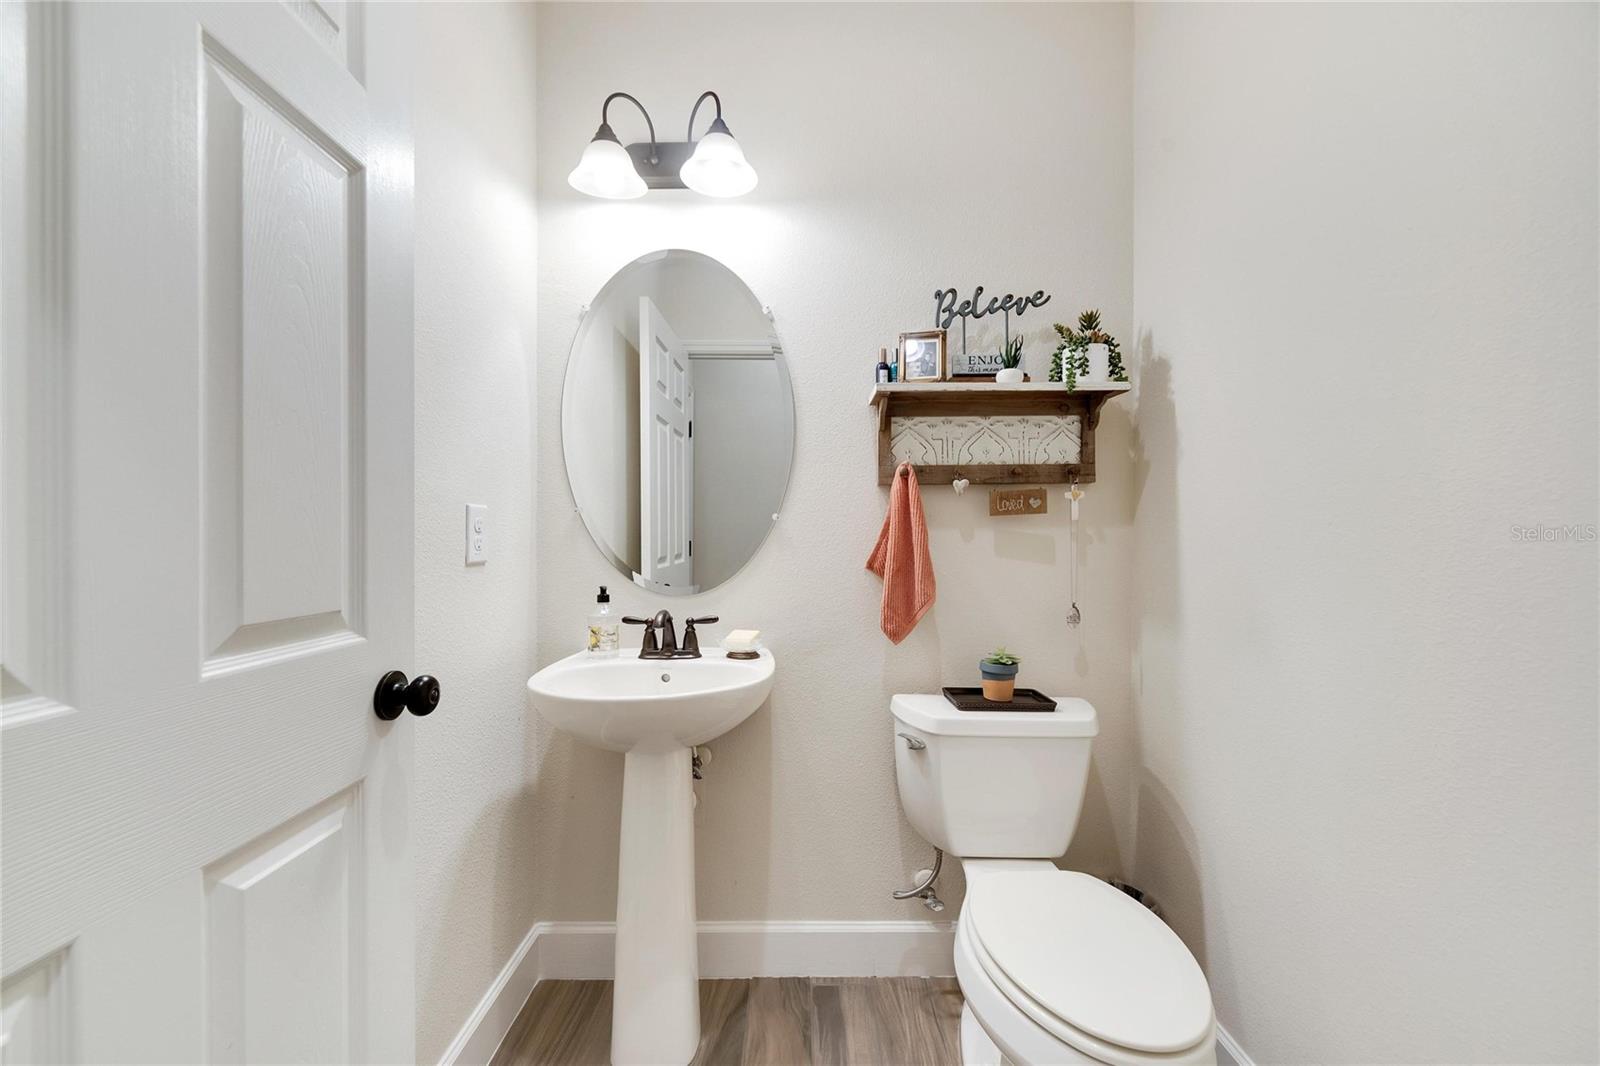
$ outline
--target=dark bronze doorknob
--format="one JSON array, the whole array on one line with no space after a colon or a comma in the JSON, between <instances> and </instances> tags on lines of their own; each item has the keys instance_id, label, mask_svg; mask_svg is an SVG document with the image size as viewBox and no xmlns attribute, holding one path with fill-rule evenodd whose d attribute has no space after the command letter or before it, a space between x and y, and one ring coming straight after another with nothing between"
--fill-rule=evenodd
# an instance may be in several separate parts
<instances>
[{"instance_id":1,"label":"dark bronze doorknob","mask_svg":"<svg viewBox=\"0 0 1600 1066\"><path fill-rule=\"evenodd\" d=\"M441 690L439 683L433 676L419 675L408 683L406 676L402 671L390 671L381 678L375 691L373 701L374 710L378 718L385 721L391 721L399 717L402 712L409 709L414 716L426 716L436 708L440 700Z\"/></svg>"}]
</instances>

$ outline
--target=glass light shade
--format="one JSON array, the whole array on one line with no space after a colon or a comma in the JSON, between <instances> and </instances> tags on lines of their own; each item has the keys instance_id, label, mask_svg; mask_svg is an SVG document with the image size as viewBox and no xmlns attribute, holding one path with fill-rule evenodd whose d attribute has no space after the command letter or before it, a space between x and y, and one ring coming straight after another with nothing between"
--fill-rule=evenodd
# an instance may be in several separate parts
<instances>
[{"instance_id":1,"label":"glass light shade","mask_svg":"<svg viewBox=\"0 0 1600 1066\"><path fill-rule=\"evenodd\" d=\"M633 199L645 195L647 188L626 150L615 140L597 136L585 149L578 164L568 176L569 185L576 190L591 196L609 199Z\"/></svg>"},{"instance_id":2,"label":"glass light shade","mask_svg":"<svg viewBox=\"0 0 1600 1066\"><path fill-rule=\"evenodd\" d=\"M740 196L752 190L757 184L757 174L747 161L738 143L729 132L713 130L705 135L698 143L692 157L680 168L680 178L688 188L704 195L723 198Z\"/></svg>"}]
</instances>

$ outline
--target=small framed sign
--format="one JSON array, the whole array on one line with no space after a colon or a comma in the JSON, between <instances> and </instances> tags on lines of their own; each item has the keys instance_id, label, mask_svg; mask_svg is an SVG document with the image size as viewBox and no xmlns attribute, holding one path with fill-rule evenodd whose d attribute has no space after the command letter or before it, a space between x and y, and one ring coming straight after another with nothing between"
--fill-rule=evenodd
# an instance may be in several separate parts
<instances>
[{"instance_id":1,"label":"small framed sign","mask_svg":"<svg viewBox=\"0 0 1600 1066\"><path fill-rule=\"evenodd\" d=\"M989 516L1006 516L1039 515L1048 513L1048 494L1042 486L1016 489L991 489L990 494Z\"/></svg>"},{"instance_id":2,"label":"small framed sign","mask_svg":"<svg viewBox=\"0 0 1600 1066\"><path fill-rule=\"evenodd\" d=\"M1002 353L996 352L966 352L952 353L949 358L951 371L950 376L953 380L970 379L993 379L999 370L1003 369Z\"/></svg>"}]
</instances>

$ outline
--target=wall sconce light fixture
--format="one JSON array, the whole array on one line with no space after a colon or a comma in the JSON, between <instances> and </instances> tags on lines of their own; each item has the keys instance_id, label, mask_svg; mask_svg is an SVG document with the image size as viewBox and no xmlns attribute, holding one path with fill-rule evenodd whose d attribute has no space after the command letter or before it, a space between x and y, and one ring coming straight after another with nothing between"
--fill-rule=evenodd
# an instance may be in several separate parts
<instances>
[{"instance_id":1,"label":"wall sconce light fixture","mask_svg":"<svg viewBox=\"0 0 1600 1066\"><path fill-rule=\"evenodd\" d=\"M610 199L630 199L642 196L650 189L676 189L687 188L707 196L722 198L741 196L757 186L757 176L723 119L720 99L714 91L703 92L691 111L686 142L658 142L650 115L636 97L620 92L610 94L602 105L602 123L567 180L574 189L588 195ZM623 146L608 123L609 104L620 97L636 105L646 119L650 140ZM698 143L693 138L694 122L700 107L708 98L716 104L716 116Z\"/></svg>"}]
</instances>

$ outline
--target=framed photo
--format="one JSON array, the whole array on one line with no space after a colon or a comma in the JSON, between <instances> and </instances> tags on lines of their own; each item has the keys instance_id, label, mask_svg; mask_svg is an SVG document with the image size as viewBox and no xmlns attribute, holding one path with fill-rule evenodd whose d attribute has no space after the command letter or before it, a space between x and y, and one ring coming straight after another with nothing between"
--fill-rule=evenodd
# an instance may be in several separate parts
<instances>
[{"instance_id":1,"label":"framed photo","mask_svg":"<svg viewBox=\"0 0 1600 1066\"><path fill-rule=\"evenodd\" d=\"M946 331L942 329L900 333L898 356L899 380L904 382L944 380L947 372L946 353Z\"/></svg>"}]
</instances>

